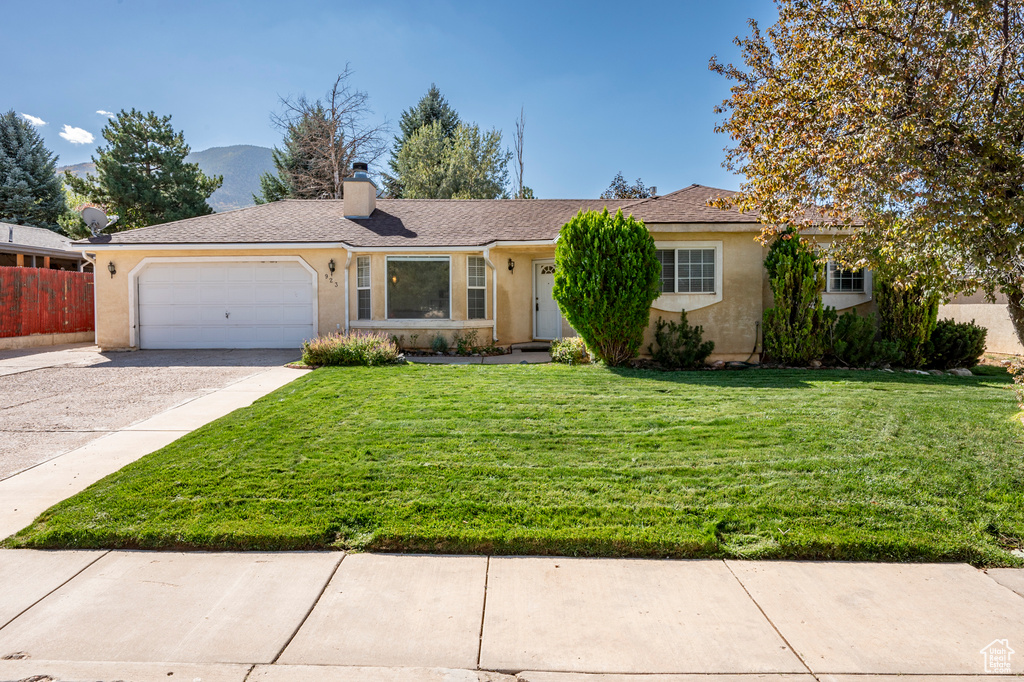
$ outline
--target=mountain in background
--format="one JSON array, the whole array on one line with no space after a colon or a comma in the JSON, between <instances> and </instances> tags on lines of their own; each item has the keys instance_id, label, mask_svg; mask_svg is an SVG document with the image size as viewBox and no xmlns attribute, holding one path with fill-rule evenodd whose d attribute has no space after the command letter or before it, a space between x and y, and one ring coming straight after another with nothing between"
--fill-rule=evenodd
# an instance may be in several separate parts
<instances>
[{"instance_id":1,"label":"mountain in background","mask_svg":"<svg viewBox=\"0 0 1024 682\"><path fill-rule=\"evenodd\" d=\"M207 201L216 213L254 205L252 195L260 192L259 177L265 172L274 172L271 148L248 145L234 145L226 147L215 147L189 154L185 160L196 163L207 176L222 175L224 179L223 184Z\"/></svg>"},{"instance_id":2,"label":"mountain in background","mask_svg":"<svg viewBox=\"0 0 1024 682\"><path fill-rule=\"evenodd\" d=\"M186 157L186 161L196 163L205 175L222 175L224 179L222 186L208 198L208 203L214 211L221 212L253 205L252 195L260 192L259 177L265 172L274 172L271 148L249 145L234 145L225 147L216 147L192 153ZM57 168L59 174L68 171L78 177L84 177L88 174L95 174L95 163L88 162Z\"/></svg>"}]
</instances>

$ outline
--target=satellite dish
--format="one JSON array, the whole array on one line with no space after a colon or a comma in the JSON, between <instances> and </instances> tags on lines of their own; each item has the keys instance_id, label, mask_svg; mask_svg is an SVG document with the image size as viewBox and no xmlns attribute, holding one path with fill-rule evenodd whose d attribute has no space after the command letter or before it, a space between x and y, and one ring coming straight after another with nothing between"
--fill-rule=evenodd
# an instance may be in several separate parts
<instances>
[{"instance_id":1,"label":"satellite dish","mask_svg":"<svg viewBox=\"0 0 1024 682\"><path fill-rule=\"evenodd\" d=\"M87 206L81 209L81 215L84 221L89 228L93 237L98 236L103 230L117 222L119 216L112 216L108 217L102 209L92 206Z\"/></svg>"}]
</instances>

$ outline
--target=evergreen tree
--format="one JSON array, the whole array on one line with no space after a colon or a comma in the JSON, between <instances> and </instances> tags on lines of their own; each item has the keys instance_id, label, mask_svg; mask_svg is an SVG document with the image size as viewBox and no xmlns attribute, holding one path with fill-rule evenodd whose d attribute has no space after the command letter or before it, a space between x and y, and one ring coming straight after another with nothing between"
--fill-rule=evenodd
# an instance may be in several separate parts
<instances>
[{"instance_id":1,"label":"evergreen tree","mask_svg":"<svg viewBox=\"0 0 1024 682\"><path fill-rule=\"evenodd\" d=\"M277 173L266 172L260 176L260 196L253 195L255 203L262 204L289 198L304 199L323 198L325 191L329 196L333 175L327 164L316 164L314 150L317 146L316 141L321 134L325 123L322 109L318 111L314 109L298 119L286 124L283 148L272 149L272 159Z\"/></svg>"},{"instance_id":2,"label":"evergreen tree","mask_svg":"<svg viewBox=\"0 0 1024 682\"><path fill-rule=\"evenodd\" d=\"M652 186L647 188L639 177L634 185L630 185L619 171L609 186L600 196L601 199L639 199L650 198L656 196L656 187Z\"/></svg>"},{"instance_id":3,"label":"evergreen tree","mask_svg":"<svg viewBox=\"0 0 1024 682\"><path fill-rule=\"evenodd\" d=\"M404 198L465 199L484 199L507 198L507 188L509 177L508 165L512 154L501 147L501 133L495 130L482 134L478 126L459 124L451 138L447 138L442 122L434 121L413 134L403 146L396 163L402 181Z\"/></svg>"},{"instance_id":4,"label":"evergreen tree","mask_svg":"<svg viewBox=\"0 0 1024 682\"><path fill-rule=\"evenodd\" d=\"M820 360L827 350L828 333L836 319L835 309L823 306L822 293L825 287L825 274L815 255L796 231L791 229L779 237L771 246L765 264L773 295L773 307L764 312L763 348L765 352L773 361L788 364L807 364L814 360Z\"/></svg>"},{"instance_id":5,"label":"evergreen tree","mask_svg":"<svg viewBox=\"0 0 1024 682\"><path fill-rule=\"evenodd\" d=\"M399 167L399 156L406 143L421 129L434 123L438 124L441 137L446 140L452 140L460 123L460 119L457 113L442 95L436 85L432 84L427 92L416 105L404 111L399 122L400 135L395 137L392 157L389 163L392 174L384 174L385 193L392 198L404 198L404 192L401 171Z\"/></svg>"},{"instance_id":6,"label":"evergreen tree","mask_svg":"<svg viewBox=\"0 0 1024 682\"><path fill-rule=\"evenodd\" d=\"M203 174L196 163L186 163L184 159L191 152L181 132L173 131L169 116L161 117L152 112L145 114L134 109L128 112L122 110L101 132L108 145L97 149L100 158L93 157L98 175L81 179L67 174L66 179L72 191L85 196L121 217L112 229L121 231L213 213L206 200L223 182L222 176L210 177Z\"/></svg>"},{"instance_id":7,"label":"evergreen tree","mask_svg":"<svg viewBox=\"0 0 1024 682\"><path fill-rule=\"evenodd\" d=\"M57 221L65 208L64 194L60 180L56 173L56 156L46 148L41 137L31 124L21 118L12 110L0 116L0 221L46 228L57 231L58 227Z\"/></svg>"}]
</instances>

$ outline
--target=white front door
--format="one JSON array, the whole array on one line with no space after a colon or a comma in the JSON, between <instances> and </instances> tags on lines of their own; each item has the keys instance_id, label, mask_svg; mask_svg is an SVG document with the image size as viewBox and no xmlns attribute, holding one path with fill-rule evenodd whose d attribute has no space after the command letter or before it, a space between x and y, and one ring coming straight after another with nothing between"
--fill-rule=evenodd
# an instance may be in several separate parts
<instances>
[{"instance_id":1,"label":"white front door","mask_svg":"<svg viewBox=\"0 0 1024 682\"><path fill-rule=\"evenodd\" d=\"M553 260L540 260L533 263L534 275L534 338L541 340L553 340L562 337L562 316L559 308L552 295L555 267Z\"/></svg>"},{"instance_id":2,"label":"white front door","mask_svg":"<svg viewBox=\"0 0 1024 682\"><path fill-rule=\"evenodd\" d=\"M173 349L178 348L300 348L303 340L315 337L315 276L296 261L193 261L149 264L138 274L139 347L144 348Z\"/></svg>"}]
</instances>

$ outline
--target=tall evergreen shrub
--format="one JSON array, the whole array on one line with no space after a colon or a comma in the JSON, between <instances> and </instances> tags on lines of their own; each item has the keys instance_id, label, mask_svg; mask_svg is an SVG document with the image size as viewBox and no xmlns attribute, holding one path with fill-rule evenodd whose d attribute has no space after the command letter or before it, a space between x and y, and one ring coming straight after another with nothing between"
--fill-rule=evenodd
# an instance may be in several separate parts
<instances>
[{"instance_id":1,"label":"tall evergreen shrub","mask_svg":"<svg viewBox=\"0 0 1024 682\"><path fill-rule=\"evenodd\" d=\"M653 239L642 222L623 215L621 209L613 216L606 210L580 212L561 228L555 254L556 266L553 296L568 321L579 334L593 354L610 366L622 365L637 356L649 321L650 306L659 293L660 266Z\"/></svg>"},{"instance_id":2,"label":"tall evergreen shrub","mask_svg":"<svg viewBox=\"0 0 1024 682\"><path fill-rule=\"evenodd\" d=\"M825 286L825 273L811 250L795 230L790 229L773 242L765 262L774 298L773 307L764 312L764 352L772 361L788 364L806 364L822 358L828 349L831 326L836 318L835 309L824 307L821 294Z\"/></svg>"},{"instance_id":3,"label":"tall evergreen shrub","mask_svg":"<svg viewBox=\"0 0 1024 682\"><path fill-rule=\"evenodd\" d=\"M929 342L937 322L939 295L927 289L921 279L908 284L902 283L882 272L876 272L874 292L879 318L879 331L882 340L894 343L902 355L902 365L911 368L920 368L928 362Z\"/></svg>"}]
</instances>

